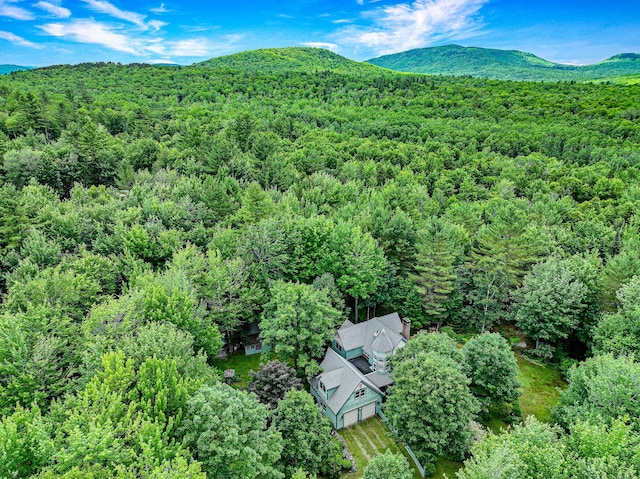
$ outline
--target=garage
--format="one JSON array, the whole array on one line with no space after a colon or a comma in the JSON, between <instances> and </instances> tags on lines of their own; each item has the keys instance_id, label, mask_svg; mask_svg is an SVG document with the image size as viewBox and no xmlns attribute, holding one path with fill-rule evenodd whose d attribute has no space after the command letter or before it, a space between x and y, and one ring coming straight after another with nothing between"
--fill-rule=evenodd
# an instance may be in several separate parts
<instances>
[{"instance_id":1,"label":"garage","mask_svg":"<svg viewBox=\"0 0 640 479\"><path fill-rule=\"evenodd\" d=\"M376 414L376 404L377 403L373 402L362 407L361 411L361 420L364 420L373 416Z\"/></svg>"},{"instance_id":2,"label":"garage","mask_svg":"<svg viewBox=\"0 0 640 479\"><path fill-rule=\"evenodd\" d=\"M347 427L357 423L358 421L358 409L355 409L344 413L343 417L344 425L343 427Z\"/></svg>"}]
</instances>

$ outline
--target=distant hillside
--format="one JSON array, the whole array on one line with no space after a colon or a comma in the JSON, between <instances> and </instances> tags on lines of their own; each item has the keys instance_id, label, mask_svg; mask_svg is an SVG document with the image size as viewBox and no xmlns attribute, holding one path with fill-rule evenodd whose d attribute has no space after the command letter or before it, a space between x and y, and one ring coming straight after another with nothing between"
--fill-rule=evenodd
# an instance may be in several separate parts
<instances>
[{"instance_id":1,"label":"distant hillside","mask_svg":"<svg viewBox=\"0 0 640 479\"><path fill-rule=\"evenodd\" d=\"M596 64L583 66L567 65L550 62L529 53L512 50L502 50L473 47L463 47L456 44L412 50L368 60L372 64L397 71L418 73L481 77L506 80L555 81L586 81L604 79L610 80L614 77L640 74L640 55L633 53L623 53Z\"/></svg>"},{"instance_id":2,"label":"distant hillside","mask_svg":"<svg viewBox=\"0 0 640 479\"><path fill-rule=\"evenodd\" d=\"M202 66L261 72L302 71L308 72L325 71L348 74L363 74L381 72L380 68L367 63L353 61L325 49L305 47L289 47L285 48L263 49L242 52L215 58L196 64L196 66Z\"/></svg>"},{"instance_id":3,"label":"distant hillside","mask_svg":"<svg viewBox=\"0 0 640 479\"><path fill-rule=\"evenodd\" d=\"M10 73L14 71L23 71L33 69L33 67L7 64L4 64L0 65L0 74L6 74Z\"/></svg>"}]
</instances>

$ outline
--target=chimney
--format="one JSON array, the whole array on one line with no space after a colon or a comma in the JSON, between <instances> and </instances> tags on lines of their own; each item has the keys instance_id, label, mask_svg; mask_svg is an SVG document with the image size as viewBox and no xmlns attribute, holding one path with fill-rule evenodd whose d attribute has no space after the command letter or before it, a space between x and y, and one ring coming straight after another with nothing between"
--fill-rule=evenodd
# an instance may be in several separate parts
<instances>
[{"instance_id":1,"label":"chimney","mask_svg":"<svg viewBox=\"0 0 640 479\"><path fill-rule=\"evenodd\" d=\"M402 336L408 341L410 340L411 320L407 318L401 318L402 326Z\"/></svg>"}]
</instances>

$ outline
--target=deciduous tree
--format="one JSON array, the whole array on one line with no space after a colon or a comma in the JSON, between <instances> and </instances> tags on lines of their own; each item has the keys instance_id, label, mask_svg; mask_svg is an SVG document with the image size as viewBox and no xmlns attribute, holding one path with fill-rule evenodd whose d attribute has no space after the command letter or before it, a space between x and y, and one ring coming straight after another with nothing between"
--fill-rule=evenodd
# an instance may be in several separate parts
<instances>
[{"instance_id":1,"label":"deciduous tree","mask_svg":"<svg viewBox=\"0 0 640 479\"><path fill-rule=\"evenodd\" d=\"M513 353L506 340L497 333L486 333L472 337L463 347L463 365L465 373L471 382L470 386L471 392L487 406L491 403L498 404L508 403L517 406L519 383L517 379L517 364Z\"/></svg>"},{"instance_id":2,"label":"deciduous tree","mask_svg":"<svg viewBox=\"0 0 640 479\"><path fill-rule=\"evenodd\" d=\"M265 305L260 324L262 341L266 344L272 345L277 355L283 359L292 359L297 370L306 370L308 374L313 372L314 360L321 356L326 346L334 334L340 314L331 304L325 293L308 285L289 283L279 281L274 283L271 289L271 300Z\"/></svg>"},{"instance_id":3,"label":"deciduous tree","mask_svg":"<svg viewBox=\"0 0 640 479\"><path fill-rule=\"evenodd\" d=\"M363 473L363 479L413 479L413 471L407 459L402 454L395 454L388 450L383 453L373 458L366 466Z\"/></svg>"},{"instance_id":4,"label":"deciduous tree","mask_svg":"<svg viewBox=\"0 0 640 479\"><path fill-rule=\"evenodd\" d=\"M398 432L398 436L410 446L423 464L432 471L436 457L443 455L460 459L465 453L465 445L470 435L469 425L478 409L477 402L469 390L469 381L462 372L460 366L447 357L433 352L427 353L422 352L413 357L400 362L394 368L394 385L390 388L389 397L383 408L391 424Z\"/></svg>"},{"instance_id":5,"label":"deciduous tree","mask_svg":"<svg viewBox=\"0 0 640 479\"><path fill-rule=\"evenodd\" d=\"M332 427L327 417L323 415L310 394L305 391L290 390L279 403L272 415L272 423L274 428L281 433L283 441L283 448L281 460L287 478L299 468L313 474L321 474L328 477L337 477L342 467L342 447L338 440L331 435Z\"/></svg>"},{"instance_id":6,"label":"deciduous tree","mask_svg":"<svg viewBox=\"0 0 640 479\"><path fill-rule=\"evenodd\" d=\"M283 478L277 469L282 450L282 441L280 433L267 425L268 408L259 403L256 397L243 391L236 390L222 383L211 386L202 386L188 401L184 422L181 430L186 444L191 448L195 457L201 464L208 477L218 479L268 479Z\"/></svg>"},{"instance_id":7,"label":"deciduous tree","mask_svg":"<svg viewBox=\"0 0 640 479\"><path fill-rule=\"evenodd\" d=\"M287 392L293 389L297 390L302 388L302 382L296 375L296 371L285 363L278 360L273 360L266 363L261 364L258 370L251 370L249 373L251 379L247 386L247 390L256 394L261 403L265 404L274 409Z\"/></svg>"}]
</instances>

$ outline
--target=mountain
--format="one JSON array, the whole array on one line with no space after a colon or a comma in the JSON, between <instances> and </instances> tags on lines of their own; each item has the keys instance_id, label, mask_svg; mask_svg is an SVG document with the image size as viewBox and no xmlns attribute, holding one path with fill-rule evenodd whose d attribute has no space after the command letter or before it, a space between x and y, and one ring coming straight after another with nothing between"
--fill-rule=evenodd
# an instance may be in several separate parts
<instances>
[{"instance_id":1,"label":"mountain","mask_svg":"<svg viewBox=\"0 0 640 479\"><path fill-rule=\"evenodd\" d=\"M7 64L1 64L0 67L0 74L6 74L10 73L14 71L23 71L33 69L34 67L27 66L23 66Z\"/></svg>"},{"instance_id":2,"label":"mountain","mask_svg":"<svg viewBox=\"0 0 640 479\"><path fill-rule=\"evenodd\" d=\"M348 74L363 74L380 73L382 69L368 63L353 61L325 49L306 47L287 47L280 48L252 50L215 58L196 64L201 67L225 68L233 70L242 70L254 72L265 72L300 71L308 72L327 71Z\"/></svg>"},{"instance_id":3,"label":"mountain","mask_svg":"<svg viewBox=\"0 0 640 479\"><path fill-rule=\"evenodd\" d=\"M530 53L512 50L503 50L474 47L463 47L456 44L411 50L395 54L382 56L367 61L372 64L397 71L418 73L481 77L506 80L555 81L586 81L604 79L610 80L622 76L636 75L640 73L640 54L630 53L619 54L597 64L581 66L554 63L538 57Z\"/></svg>"}]
</instances>

